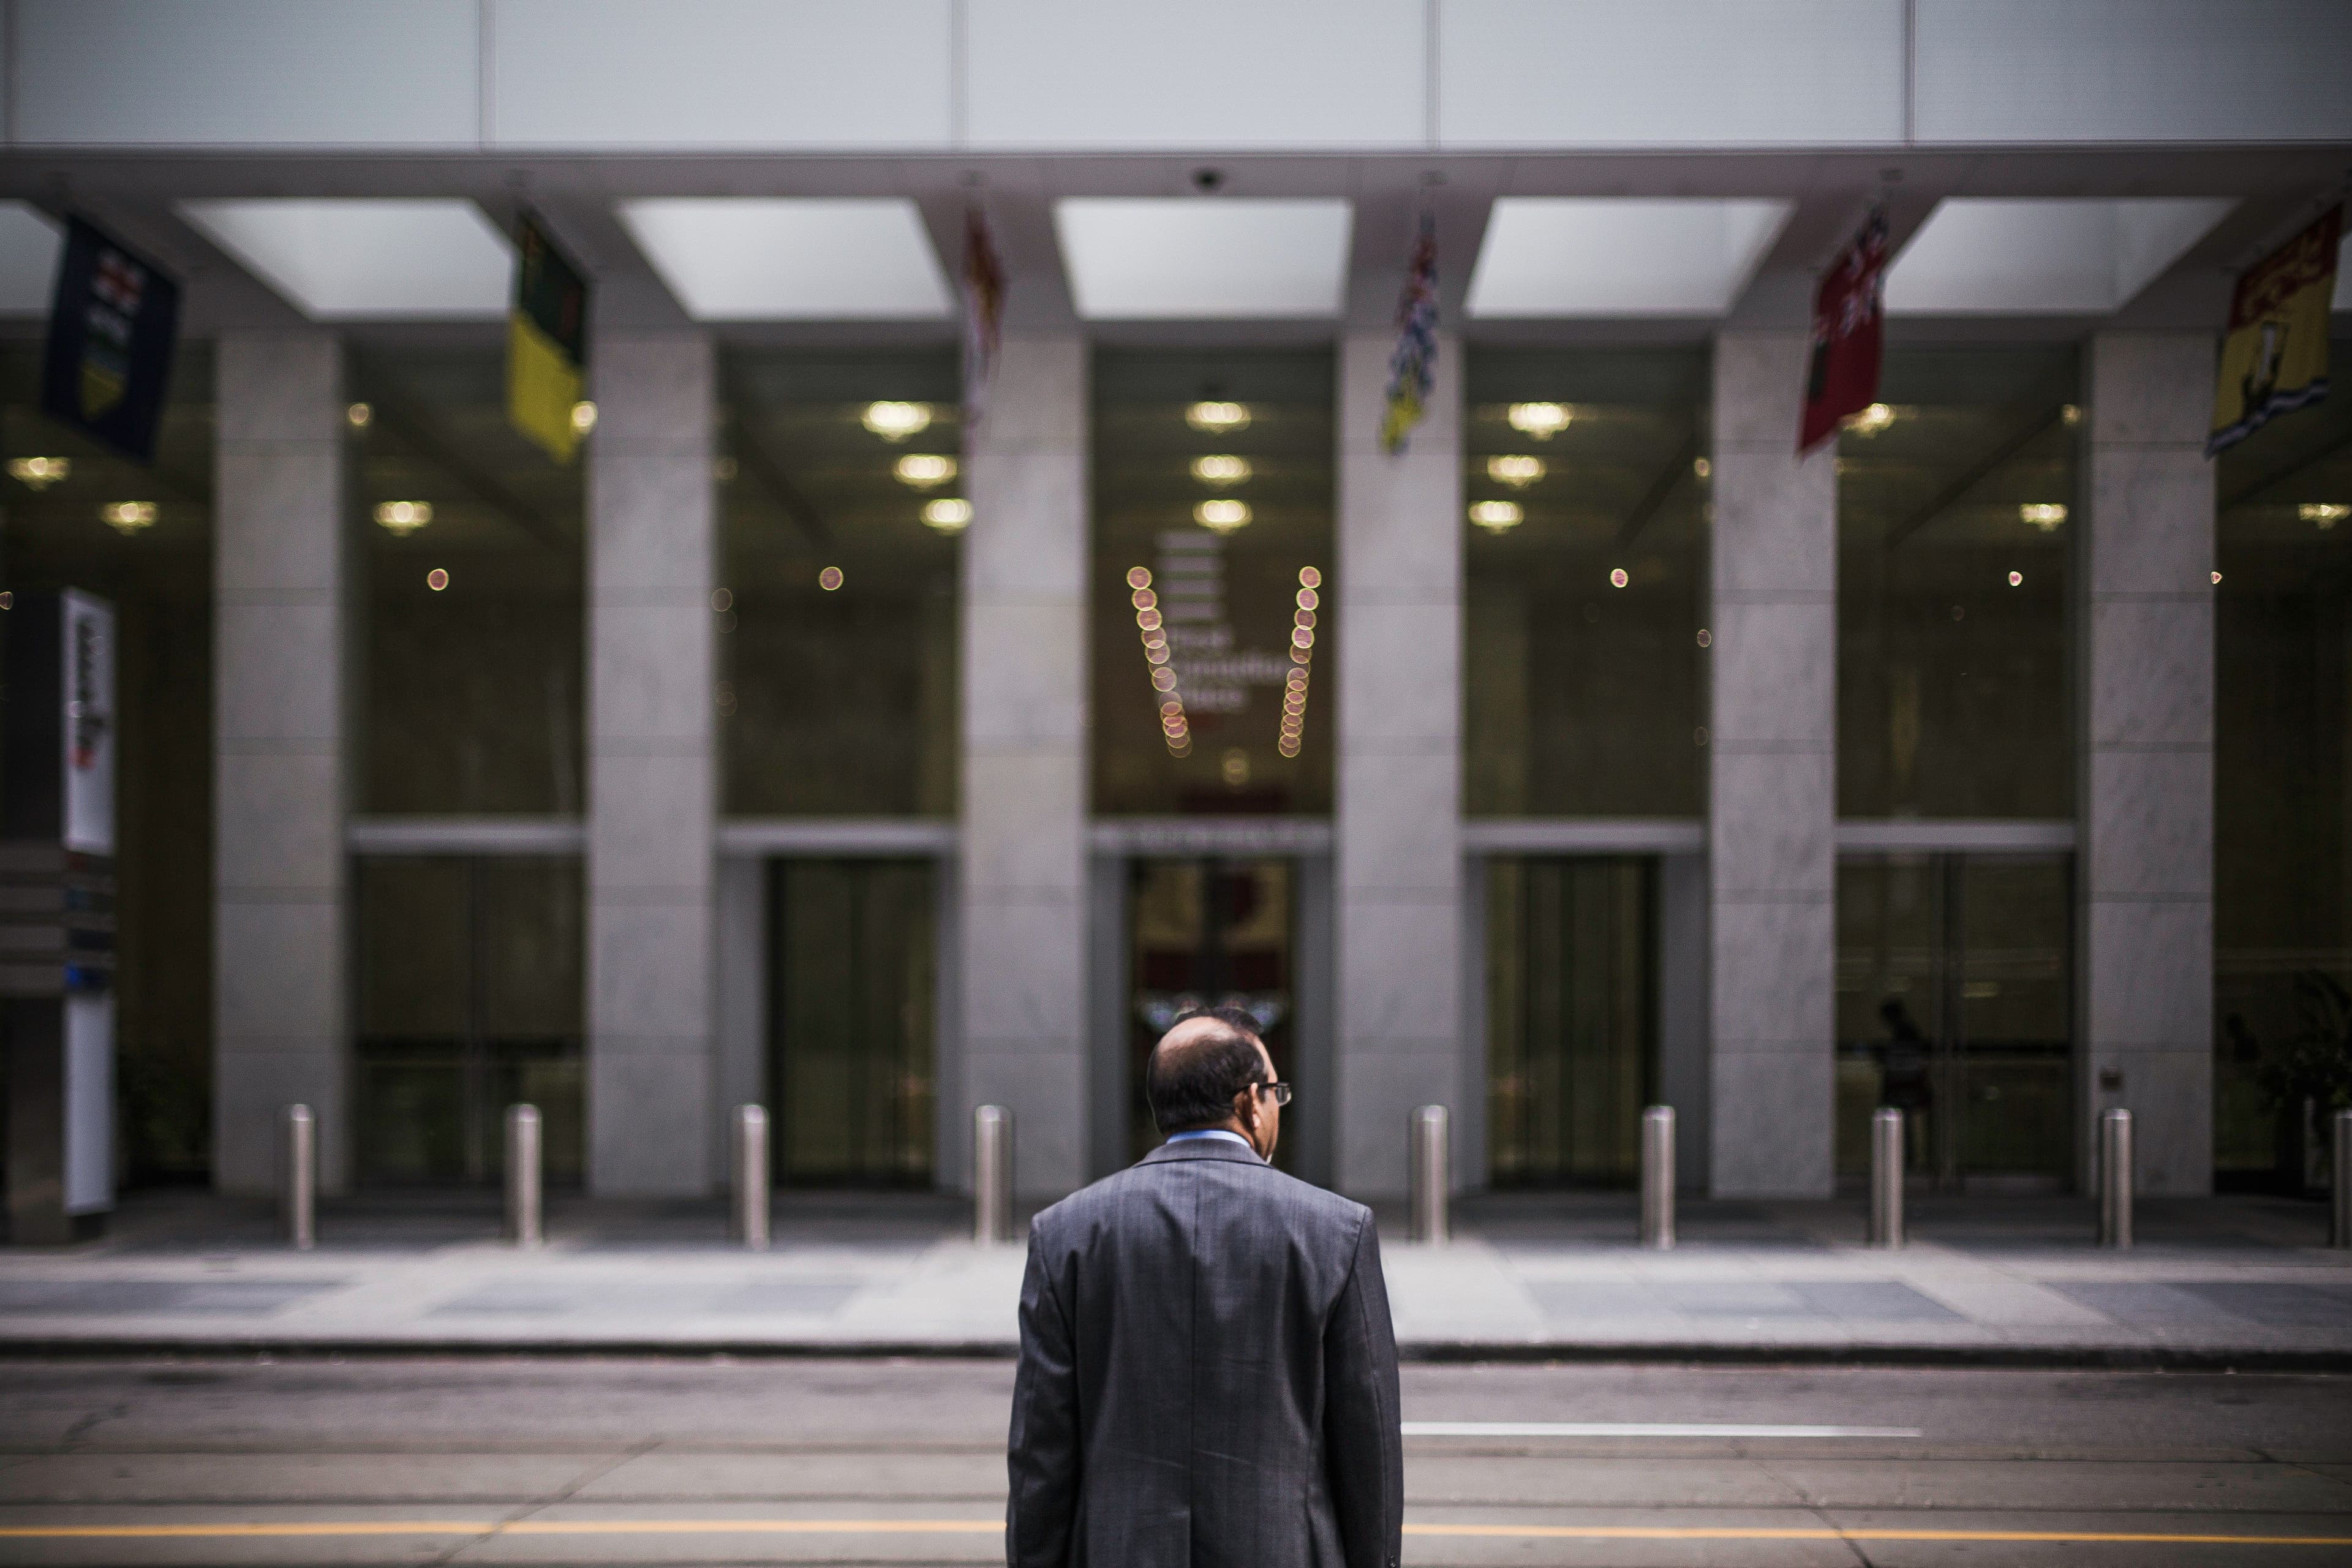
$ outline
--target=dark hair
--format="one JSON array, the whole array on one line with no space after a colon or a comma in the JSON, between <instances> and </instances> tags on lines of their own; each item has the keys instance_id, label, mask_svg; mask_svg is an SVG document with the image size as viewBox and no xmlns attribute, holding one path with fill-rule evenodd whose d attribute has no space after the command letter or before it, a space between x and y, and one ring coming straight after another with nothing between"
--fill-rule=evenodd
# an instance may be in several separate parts
<instances>
[{"instance_id":1,"label":"dark hair","mask_svg":"<svg viewBox=\"0 0 2352 1568\"><path fill-rule=\"evenodd\" d=\"M1220 1006L1188 1014L1178 1024L1202 1017L1215 1020L1223 1027L1203 1032L1170 1051L1164 1037L1150 1052L1145 1069L1146 1098L1156 1127L1165 1135L1221 1124L1232 1118L1234 1097L1251 1085L1266 1080L1256 1020L1240 1007Z\"/></svg>"}]
</instances>

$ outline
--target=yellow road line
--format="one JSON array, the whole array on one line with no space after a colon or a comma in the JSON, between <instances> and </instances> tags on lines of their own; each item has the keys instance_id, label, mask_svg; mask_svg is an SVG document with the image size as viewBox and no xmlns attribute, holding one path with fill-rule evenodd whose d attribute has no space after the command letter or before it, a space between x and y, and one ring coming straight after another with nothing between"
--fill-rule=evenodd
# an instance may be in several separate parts
<instances>
[{"instance_id":1,"label":"yellow road line","mask_svg":"<svg viewBox=\"0 0 2352 1568\"><path fill-rule=\"evenodd\" d=\"M1005 1527L994 1520L710 1520L515 1521L377 1521L27 1526L0 1526L0 1540L106 1540L426 1535L494 1535L908 1534L997 1534ZM1902 1542L2085 1544L2186 1544L2352 1547L2352 1536L2266 1535L2063 1531L1710 1526L1646 1526L1407 1523L1403 1532L1412 1536L1576 1540Z\"/></svg>"}]
</instances>

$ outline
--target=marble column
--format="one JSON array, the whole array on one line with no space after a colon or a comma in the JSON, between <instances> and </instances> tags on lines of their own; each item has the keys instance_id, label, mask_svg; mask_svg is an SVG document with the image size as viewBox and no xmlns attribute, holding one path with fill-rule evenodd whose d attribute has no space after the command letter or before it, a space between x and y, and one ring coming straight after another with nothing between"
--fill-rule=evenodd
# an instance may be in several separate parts
<instances>
[{"instance_id":1,"label":"marble column","mask_svg":"<svg viewBox=\"0 0 2352 1568\"><path fill-rule=\"evenodd\" d=\"M347 624L346 426L341 348L329 333L226 333L217 343L215 633L215 823L214 1171L216 1185L230 1193L276 1190L282 1107L305 1102L317 1117L322 1188L341 1191L350 1177L348 1025L349 895L343 837L349 795Z\"/></svg>"},{"instance_id":2,"label":"marble column","mask_svg":"<svg viewBox=\"0 0 2352 1568\"><path fill-rule=\"evenodd\" d=\"M1463 1119L1485 1087L1462 1036L1464 866L1460 841L1463 598L1462 353L1458 339L1441 339L1435 389L1406 453L1388 455L1377 439L1393 332L1348 335L1339 366L1337 548L1328 621L1331 659L1318 658L1318 683L1336 678L1337 727L1335 896L1337 1184L1357 1198L1394 1198L1406 1193L1408 1118L1420 1104L1444 1104Z\"/></svg>"},{"instance_id":3,"label":"marble column","mask_svg":"<svg viewBox=\"0 0 2352 1568\"><path fill-rule=\"evenodd\" d=\"M1801 331L1726 332L1717 338L1714 363L1708 837L1709 1184L1716 1196L1828 1196L1833 1182L1833 1016L1835 834L1836 501L1832 446L1800 462L1794 455L1809 340Z\"/></svg>"},{"instance_id":4,"label":"marble column","mask_svg":"<svg viewBox=\"0 0 2352 1568\"><path fill-rule=\"evenodd\" d=\"M714 582L717 530L711 468L715 357L709 338L687 331L598 333L592 349L599 422L588 444L588 911L587 956L589 1185L598 1194L662 1196L706 1194L720 1178L716 1063Z\"/></svg>"},{"instance_id":5,"label":"marble column","mask_svg":"<svg viewBox=\"0 0 2352 1568\"><path fill-rule=\"evenodd\" d=\"M953 1146L940 1149L941 1184L968 1187L970 1111L979 1104L1003 1104L1014 1113L1016 1187L1025 1197L1055 1197L1087 1179L1087 865L1085 852L1088 732L1087 585L1089 563L1087 345L1076 336L1007 337L996 364L986 421L966 437L964 466L974 516L962 539L962 737L960 899L961 1062L941 1080L962 1085Z\"/></svg>"},{"instance_id":6,"label":"marble column","mask_svg":"<svg viewBox=\"0 0 2352 1568\"><path fill-rule=\"evenodd\" d=\"M2082 1145L2086 1188L2092 1184L2097 1113L2119 1106L2134 1112L2137 1191L2150 1194L2205 1194L2211 1186L2215 626L2213 598L2216 512L2214 469L2201 451L2211 400L2213 340L2205 333L2095 335L2088 352L2089 418L2083 489L2089 501L2077 547L2077 628L2081 653L2079 845Z\"/></svg>"}]
</instances>

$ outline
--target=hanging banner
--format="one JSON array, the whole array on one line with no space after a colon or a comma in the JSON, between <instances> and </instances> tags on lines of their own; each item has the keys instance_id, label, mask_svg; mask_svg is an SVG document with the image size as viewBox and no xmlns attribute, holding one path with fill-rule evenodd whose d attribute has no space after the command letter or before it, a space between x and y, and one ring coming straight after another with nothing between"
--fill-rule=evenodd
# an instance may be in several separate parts
<instances>
[{"instance_id":1,"label":"hanging banner","mask_svg":"<svg viewBox=\"0 0 2352 1568\"><path fill-rule=\"evenodd\" d=\"M2339 205L2242 275L2236 286L2221 354L2213 419L2205 453L2210 458L2246 437L2273 416L2320 402L2327 394L2330 315L2344 213Z\"/></svg>"},{"instance_id":2,"label":"hanging banner","mask_svg":"<svg viewBox=\"0 0 2352 1568\"><path fill-rule=\"evenodd\" d=\"M509 418L517 428L559 463L570 463L583 433L573 416L585 385L587 286L581 273L562 256L534 218L525 215L520 226L516 295L509 320L508 392Z\"/></svg>"},{"instance_id":3,"label":"hanging banner","mask_svg":"<svg viewBox=\"0 0 2352 1568\"><path fill-rule=\"evenodd\" d=\"M1882 359L1884 274L1888 258L1888 226L1884 207L1874 210L1852 243L1841 253L1820 283L1813 311L1807 384L1796 452L1801 458L1834 436L1843 420L1869 407L1877 399Z\"/></svg>"},{"instance_id":4,"label":"hanging banner","mask_svg":"<svg viewBox=\"0 0 2352 1568\"><path fill-rule=\"evenodd\" d=\"M1001 340L1001 323L1005 288L1004 273L982 210L976 205L968 212L962 280L964 314L963 381L961 419L966 435L977 428L983 416L986 395Z\"/></svg>"},{"instance_id":5,"label":"hanging banner","mask_svg":"<svg viewBox=\"0 0 2352 1568\"><path fill-rule=\"evenodd\" d=\"M156 267L86 221L69 217L53 300L45 364L43 410L51 417L140 462L152 461L176 337L180 287Z\"/></svg>"},{"instance_id":6,"label":"hanging banner","mask_svg":"<svg viewBox=\"0 0 2352 1568\"><path fill-rule=\"evenodd\" d=\"M1411 431L1421 420L1433 385L1437 350L1435 339L1439 312L1436 270L1437 254L1433 216L1423 215L1410 259L1407 280L1397 308L1398 342L1391 358L1381 435L1382 448L1391 455L1404 451Z\"/></svg>"}]
</instances>

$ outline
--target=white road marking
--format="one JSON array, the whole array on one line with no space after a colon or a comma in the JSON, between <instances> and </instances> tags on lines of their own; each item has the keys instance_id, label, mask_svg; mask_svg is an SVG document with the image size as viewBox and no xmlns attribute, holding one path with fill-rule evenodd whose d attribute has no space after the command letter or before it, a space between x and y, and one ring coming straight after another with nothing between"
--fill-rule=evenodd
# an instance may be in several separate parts
<instances>
[{"instance_id":1,"label":"white road marking","mask_svg":"<svg viewBox=\"0 0 2352 1568\"><path fill-rule=\"evenodd\" d=\"M1922 1429L1834 1426L1672 1423L1486 1422L1407 1421L1401 1424L1405 1437L1604 1437L1640 1438L1694 1437L1700 1438L1916 1438L1924 1436Z\"/></svg>"}]
</instances>

